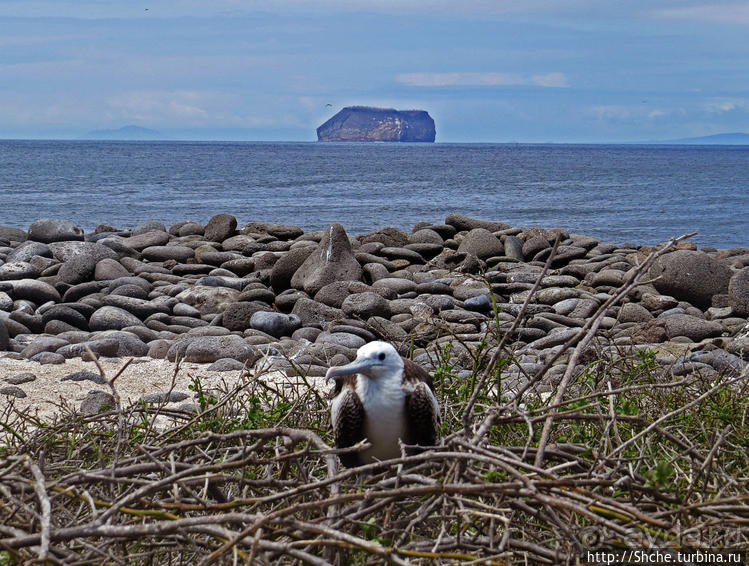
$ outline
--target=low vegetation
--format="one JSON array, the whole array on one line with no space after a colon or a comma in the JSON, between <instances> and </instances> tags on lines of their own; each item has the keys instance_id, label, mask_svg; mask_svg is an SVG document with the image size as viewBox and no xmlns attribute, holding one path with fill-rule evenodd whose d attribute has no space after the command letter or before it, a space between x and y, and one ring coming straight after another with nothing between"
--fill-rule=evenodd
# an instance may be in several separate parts
<instances>
[{"instance_id":1,"label":"low vegetation","mask_svg":"<svg viewBox=\"0 0 749 566\"><path fill-rule=\"evenodd\" d=\"M63 411L54 422L42 422L10 405L0 417L0 564L279 564L574 564L590 549L659 548L747 549L749 542L749 376L732 374L706 380L699 375L672 376L656 363L653 350L614 351L596 345L595 318L558 352L569 358L568 372L550 384L543 371L529 376L510 394L502 382L515 355L507 333L488 332L481 347L466 354L458 336L447 336L434 353L436 390L443 409L443 444L423 453L350 470L339 468L329 429L327 396L301 376L281 378L271 372L246 373L239 388L205 391L197 374L192 381L198 408L190 413L138 405L121 407L116 391L116 376L106 376L116 402L94 417Z\"/></svg>"}]
</instances>

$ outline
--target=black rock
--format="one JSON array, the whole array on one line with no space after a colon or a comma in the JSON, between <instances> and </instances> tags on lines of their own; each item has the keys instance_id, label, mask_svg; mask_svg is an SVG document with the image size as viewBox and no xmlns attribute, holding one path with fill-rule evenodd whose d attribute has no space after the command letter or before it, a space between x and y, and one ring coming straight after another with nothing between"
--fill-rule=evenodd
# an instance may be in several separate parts
<instances>
[{"instance_id":1,"label":"black rock","mask_svg":"<svg viewBox=\"0 0 749 566\"><path fill-rule=\"evenodd\" d=\"M41 352L29 358L31 362L32 360L42 365L59 365L65 363L65 358L61 355L55 352Z\"/></svg>"},{"instance_id":2,"label":"black rock","mask_svg":"<svg viewBox=\"0 0 749 566\"><path fill-rule=\"evenodd\" d=\"M171 391L172 392L160 393L155 393L146 395L141 398L140 401L150 404L159 404L183 401L189 397L189 395L183 392Z\"/></svg>"},{"instance_id":3,"label":"black rock","mask_svg":"<svg viewBox=\"0 0 749 566\"><path fill-rule=\"evenodd\" d=\"M104 391L94 390L90 390L80 405L80 413L85 416L93 416L112 408L114 408L115 402L113 395Z\"/></svg>"},{"instance_id":4,"label":"black rock","mask_svg":"<svg viewBox=\"0 0 749 566\"><path fill-rule=\"evenodd\" d=\"M21 299L26 299L38 305L44 304L49 301L60 302L61 298L60 293L50 284L39 280L31 279L24 279L20 280L0 283L0 290L7 291L9 287L11 296L16 300Z\"/></svg>"},{"instance_id":5,"label":"black rock","mask_svg":"<svg viewBox=\"0 0 749 566\"><path fill-rule=\"evenodd\" d=\"M64 302L69 303L74 303L87 296L99 292L107 286L107 282L101 281L92 281L78 284L71 287L64 293L63 298Z\"/></svg>"},{"instance_id":6,"label":"black rock","mask_svg":"<svg viewBox=\"0 0 749 566\"><path fill-rule=\"evenodd\" d=\"M32 373L27 372L18 374L5 378L6 382L12 385L18 385L34 381L37 379L37 376Z\"/></svg>"},{"instance_id":7,"label":"black rock","mask_svg":"<svg viewBox=\"0 0 749 566\"><path fill-rule=\"evenodd\" d=\"M24 242L28 236L27 232L20 229L14 227L4 226L0 226L0 239L8 241Z\"/></svg>"},{"instance_id":8,"label":"black rock","mask_svg":"<svg viewBox=\"0 0 749 566\"><path fill-rule=\"evenodd\" d=\"M0 387L0 395L10 396L18 398L26 398L27 396L25 392L20 388L11 384L10 386Z\"/></svg>"},{"instance_id":9,"label":"black rock","mask_svg":"<svg viewBox=\"0 0 749 566\"><path fill-rule=\"evenodd\" d=\"M0 318L0 351L8 351L10 344L10 339L8 330L4 321Z\"/></svg>"},{"instance_id":10,"label":"black rock","mask_svg":"<svg viewBox=\"0 0 749 566\"><path fill-rule=\"evenodd\" d=\"M64 262L59 270L57 277L59 282L74 285L92 280L94 276L94 271L96 267L96 263L93 257L81 255L70 259Z\"/></svg>"},{"instance_id":11,"label":"black rock","mask_svg":"<svg viewBox=\"0 0 749 566\"><path fill-rule=\"evenodd\" d=\"M511 227L508 224L491 221L486 221L468 217L464 215L456 213L451 213L446 217L445 224L449 225L459 232L472 230L478 228L482 228L492 232L502 231ZM445 237L451 237L453 234L448 235L442 234L440 226L433 226L432 228L440 233Z\"/></svg>"},{"instance_id":12,"label":"black rock","mask_svg":"<svg viewBox=\"0 0 749 566\"><path fill-rule=\"evenodd\" d=\"M160 262L171 260L179 262L184 262L194 257L194 250L190 247L174 245L175 246L151 246L146 248L141 252L143 257L149 261Z\"/></svg>"},{"instance_id":13,"label":"black rock","mask_svg":"<svg viewBox=\"0 0 749 566\"><path fill-rule=\"evenodd\" d=\"M235 234L237 226L237 220L234 216L227 214L220 214L213 216L205 227L204 234L206 241L222 242Z\"/></svg>"},{"instance_id":14,"label":"black rock","mask_svg":"<svg viewBox=\"0 0 749 566\"><path fill-rule=\"evenodd\" d=\"M293 277L296 272L315 250L315 246L304 246L297 248L291 249L276 262L271 269L270 282L274 291L278 293L291 288L291 282Z\"/></svg>"},{"instance_id":15,"label":"black rock","mask_svg":"<svg viewBox=\"0 0 749 566\"><path fill-rule=\"evenodd\" d=\"M270 311L270 307L267 304L259 302L235 302L226 306L223 315L223 326L232 331L238 331L245 330L251 327L251 320L254 314L260 311Z\"/></svg>"},{"instance_id":16,"label":"black rock","mask_svg":"<svg viewBox=\"0 0 749 566\"><path fill-rule=\"evenodd\" d=\"M234 359L228 358L223 358L214 362L205 369L208 371L214 371L218 372L235 371L242 370L246 367L244 363Z\"/></svg>"},{"instance_id":17,"label":"black rock","mask_svg":"<svg viewBox=\"0 0 749 566\"><path fill-rule=\"evenodd\" d=\"M55 320L61 321L73 326L78 329L85 330L89 330L87 318L78 310L68 305L58 304L60 305L55 305L43 312L42 317L43 322L45 325L49 322Z\"/></svg>"},{"instance_id":18,"label":"black rock","mask_svg":"<svg viewBox=\"0 0 749 566\"><path fill-rule=\"evenodd\" d=\"M84 381L88 380L98 384L105 384L106 380L98 373L93 372L83 370L85 371L80 371L69 374L61 378L61 381Z\"/></svg>"}]
</instances>

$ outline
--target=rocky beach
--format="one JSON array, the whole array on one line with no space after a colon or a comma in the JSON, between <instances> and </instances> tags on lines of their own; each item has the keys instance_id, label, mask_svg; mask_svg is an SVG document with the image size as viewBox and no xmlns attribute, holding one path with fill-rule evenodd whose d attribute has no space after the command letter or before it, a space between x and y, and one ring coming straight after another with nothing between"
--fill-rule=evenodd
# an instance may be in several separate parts
<instances>
[{"instance_id":1,"label":"rocky beach","mask_svg":"<svg viewBox=\"0 0 749 566\"><path fill-rule=\"evenodd\" d=\"M185 221L168 227L158 221L145 222L128 231L102 225L89 235L69 220L39 219L27 230L0 226L0 411L12 406L48 417L61 409L93 414L113 400L101 368L109 380L133 357L114 385L123 401L151 403L187 410L195 408L194 378L206 389L239 383L254 372L276 371L280 377L302 373L322 388L326 368L353 360L357 347L376 339L386 340L430 371L436 367L447 342L457 375L470 375L477 350L492 351L503 334L512 331L504 345L513 357L503 368L502 393L507 396L530 383L540 394L552 391L567 369L570 354L564 346L586 329L595 335L573 369L580 373L591 360L601 356L626 356L648 350L664 376L702 375L707 379L744 372L749 354L749 249L700 248L682 239L660 254L658 246L615 245L559 228L523 228L450 214L443 224L418 223L409 234L388 226L360 236L347 234L340 224L306 234L297 226L252 222L239 226L235 216L218 213L206 225ZM585 324L596 319L592 331Z\"/></svg>"}]
</instances>

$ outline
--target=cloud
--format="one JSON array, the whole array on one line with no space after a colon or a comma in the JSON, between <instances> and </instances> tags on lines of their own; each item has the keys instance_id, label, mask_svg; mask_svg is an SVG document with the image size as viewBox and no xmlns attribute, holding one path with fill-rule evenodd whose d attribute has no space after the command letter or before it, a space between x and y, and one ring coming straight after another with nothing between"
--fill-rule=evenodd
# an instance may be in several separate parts
<instances>
[{"instance_id":1,"label":"cloud","mask_svg":"<svg viewBox=\"0 0 749 566\"><path fill-rule=\"evenodd\" d=\"M186 120L193 123L196 121L201 122L209 116L209 112L202 106L208 103L215 104L216 99L222 96L215 93L194 91L132 91L116 95L109 99L109 105L113 112L123 116L123 118L141 121L167 120L171 119Z\"/></svg>"},{"instance_id":2,"label":"cloud","mask_svg":"<svg viewBox=\"0 0 749 566\"><path fill-rule=\"evenodd\" d=\"M400 74L396 77L397 81L408 86L431 87L456 86L505 86L534 85L544 87L568 87L568 82L564 74L556 72L543 75L535 75L530 78L515 74L490 72L480 73L465 72L445 73L425 73L406 73Z\"/></svg>"},{"instance_id":3,"label":"cloud","mask_svg":"<svg viewBox=\"0 0 749 566\"><path fill-rule=\"evenodd\" d=\"M650 12L651 16L664 19L672 19L687 20L701 22L712 22L732 24L749 24L749 3L744 2L742 3L720 4L706 4L654 10Z\"/></svg>"},{"instance_id":4,"label":"cloud","mask_svg":"<svg viewBox=\"0 0 749 566\"><path fill-rule=\"evenodd\" d=\"M685 109L676 107L668 108L654 108L649 106L633 104L632 105L622 104L620 105L614 104L608 105L599 105L588 108L587 113L600 121L607 122L628 122L643 125L649 122L655 122L660 123L665 119L676 117L682 117L686 115Z\"/></svg>"},{"instance_id":5,"label":"cloud","mask_svg":"<svg viewBox=\"0 0 749 566\"><path fill-rule=\"evenodd\" d=\"M565 88L569 86L566 76L562 73L554 72L544 75L536 75L532 77L531 82L536 85L546 87Z\"/></svg>"},{"instance_id":6,"label":"cloud","mask_svg":"<svg viewBox=\"0 0 749 566\"><path fill-rule=\"evenodd\" d=\"M740 110L749 110L749 100L745 99L715 99L709 101L704 104L704 108L708 113L719 114Z\"/></svg>"},{"instance_id":7,"label":"cloud","mask_svg":"<svg viewBox=\"0 0 749 566\"><path fill-rule=\"evenodd\" d=\"M590 13L589 0L572 0L562 3L551 0L527 0L520 2L513 0L464 0L457 4L454 0L315 0L278 0L272 3L265 0L179 0L151 0L147 2L123 2L119 0L77 0L73 2L61 2L57 0L3 0L0 4L0 16L25 17L32 13L36 17L54 17L87 19L110 18L123 19L193 17L201 17L243 15L259 11L281 13L364 13L440 15L450 15L456 17L492 17L516 14L557 14L582 9Z\"/></svg>"}]
</instances>

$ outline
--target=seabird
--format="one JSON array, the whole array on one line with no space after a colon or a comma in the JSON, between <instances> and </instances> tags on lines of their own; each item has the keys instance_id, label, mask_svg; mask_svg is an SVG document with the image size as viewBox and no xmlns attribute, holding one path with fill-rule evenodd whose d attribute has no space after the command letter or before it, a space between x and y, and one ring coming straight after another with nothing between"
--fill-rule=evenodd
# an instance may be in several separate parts
<instances>
[{"instance_id":1,"label":"seabird","mask_svg":"<svg viewBox=\"0 0 749 566\"><path fill-rule=\"evenodd\" d=\"M378 460L384 460L402 456L399 440L408 445L430 446L437 444L440 419L440 408L434 393L432 378L426 371L413 361L401 357L392 345L381 341L375 341L360 347L354 361L346 365L330 368L326 374L326 380L335 379L334 397L331 404L331 420L335 437L335 443L338 448L350 447L365 439L372 445L364 451L340 455L341 462L347 467L354 467Z\"/></svg>"}]
</instances>

